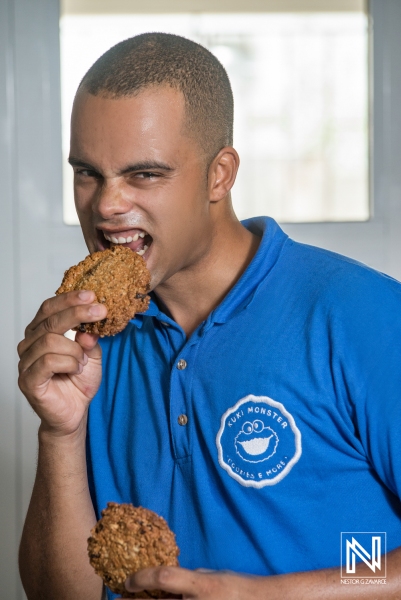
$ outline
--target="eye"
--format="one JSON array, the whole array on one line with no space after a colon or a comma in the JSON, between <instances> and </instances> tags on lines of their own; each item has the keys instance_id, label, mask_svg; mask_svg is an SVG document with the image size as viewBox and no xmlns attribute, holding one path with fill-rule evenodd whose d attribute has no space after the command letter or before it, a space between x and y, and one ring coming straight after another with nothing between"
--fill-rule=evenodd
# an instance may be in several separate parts
<instances>
[{"instance_id":1,"label":"eye","mask_svg":"<svg viewBox=\"0 0 401 600\"><path fill-rule=\"evenodd\" d=\"M242 429L245 434L249 435L253 430L253 426L251 422L245 422L243 425Z\"/></svg>"},{"instance_id":2,"label":"eye","mask_svg":"<svg viewBox=\"0 0 401 600\"><path fill-rule=\"evenodd\" d=\"M95 171L87 169L77 169L76 171L75 169L75 174L83 177L87 177L98 178L99 176L99 174Z\"/></svg>"},{"instance_id":3,"label":"eye","mask_svg":"<svg viewBox=\"0 0 401 600\"><path fill-rule=\"evenodd\" d=\"M260 420L255 420L253 423L253 428L255 432L259 432L263 430L264 429L264 425L262 421Z\"/></svg>"},{"instance_id":4,"label":"eye","mask_svg":"<svg viewBox=\"0 0 401 600\"><path fill-rule=\"evenodd\" d=\"M145 179L151 179L159 177L160 176L156 173L152 172L139 172L135 174L135 177Z\"/></svg>"}]
</instances>

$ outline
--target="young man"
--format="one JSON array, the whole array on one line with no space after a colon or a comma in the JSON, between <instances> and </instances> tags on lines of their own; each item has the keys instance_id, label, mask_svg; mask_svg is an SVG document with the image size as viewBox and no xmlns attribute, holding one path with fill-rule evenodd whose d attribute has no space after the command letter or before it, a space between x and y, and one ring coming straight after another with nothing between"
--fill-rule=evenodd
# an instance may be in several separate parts
<instances>
[{"instance_id":1,"label":"young man","mask_svg":"<svg viewBox=\"0 0 401 600\"><path fill-rule=\"evenodd\" d=\"M166 518L177 537L182 568L146 569L128 579L129 591L160 588L187 599L208 600L246 599L401 598L401 533L401 454L399 450L401 414L401 286L397 282L343 257L292 242L270 218L256 219L240 224L232 211L230 193L240 161L232 145L232 94L224 69L207 50L180 37L149 33L118 44L97 61L80 84L73 109L70 163L74 167L76 207L90 253L118 242L143 255L152 277L152 301L148 312L135 318L119 336L99 341L93 334L77 333L75 343L62 335L74 326L106 317L106 310L90 292L73 292L45 301L20 342L20 387L41 419L37 476L21 542L20 573L29 599L100 600L103 585L88 563L85 539L108 501L129 502L151 508ZM346 586L340 584L340 535L340 531L387 531L387 583L380 586ZM358 576L368 576L373 572L364 564Z\"/></svg>"}]
</instances>

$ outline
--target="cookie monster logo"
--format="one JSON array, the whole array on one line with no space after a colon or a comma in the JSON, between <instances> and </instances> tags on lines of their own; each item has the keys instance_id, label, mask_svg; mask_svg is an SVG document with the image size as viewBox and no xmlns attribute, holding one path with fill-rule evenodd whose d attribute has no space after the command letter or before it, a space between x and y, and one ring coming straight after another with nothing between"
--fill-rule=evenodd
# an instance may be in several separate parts
<instances>
[{"instance_id":1,"label":"cookie monster logo","mask_svg":"<svg viewBox=\"0 0 401 600\"><path fill-rule=\"evenodd\" d=\"M259 488L269 485L275 485L285 477L299 459L302 453L301 442L301 434L295 423L294 419L281 403L275 401L268 397L250 395L240 400L234 407L227 410L221 420L221 425L216 441L220 466L228 472L230 476L246 487L254 487Z\"/></svg>"},{"instance_id":2,"label":"cookie monster logo","mask_svg":"<svg viewBox=\"0 0 401 600\"><path fill-rule=\"evenodd\" d=\"M270 426L265 426L262 420L257 419L252 422L248 421L244 423L240 432L235 438L235 447L237 453L243 460L254 463L263 461L269 459L276 451L279 440L277 433Z\"/></svg>"}]
</instances>

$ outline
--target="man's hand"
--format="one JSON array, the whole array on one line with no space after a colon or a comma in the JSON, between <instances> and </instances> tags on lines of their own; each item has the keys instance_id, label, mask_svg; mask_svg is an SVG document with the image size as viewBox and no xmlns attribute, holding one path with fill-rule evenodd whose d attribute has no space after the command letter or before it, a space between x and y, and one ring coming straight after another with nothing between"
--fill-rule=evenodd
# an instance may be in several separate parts
<instances>
[{"instance_id":1,"label":"man's hand","mask_svg":"<svg viewBox=\"0 0 401 600\"><path fill-rule=\"evenodd\" d=\"M177 567L155 567L141 570L129 577L126 582L127 591L134 592L155 589L160 589L171 593L173 597L185 600L242 600L259 598L258 593L260 589L260 581L267 578L248 576L241 576L228 571L213 571L201 570L193 571Z\"/></svg>"},{"instance_id":2,"label":"man's hand","mask_svg":"<svg viewBox=\"0 0 401 600\"><path fill-rule=\"evenodd\" d=\"M173 598L182 598L182 600L348 600L401 600L401 547L387 553L387 576L386 583L382 585L341 585L340 567L270 576L255 576L241 575L228 571L213 571L201 570L193 571L177 567L160 567L144 569L130 576L125 583L128 592L138 592L143 590L160 589L171 593ZM373 574L368 566L362 564L359 568L360 578L368 578Z\"/></svg>"},{"instance_id":3,"label":"man's hand","mask_svg":"<svg viewBox=\"0 0 401 600\"><path fill-rule=\"evenodd\" d=\"M90 401L96 393L101 381L101 351L98 341L98 336L78 332L74 341L65 337L64 333L82 323L97 321L106 317L107 310L104 305L95 303L95 293L90 291L74 291L46 300L42 305L36 316L26 329L25 338L17 347L20 358L19 369L19 387L42 421L42 428L56 435L67 435L76 432L85 414Z\"/></svg>"},{"instance_id":4,"label":"man's hand","mask_svg":"<svg viewBox=\"0 0 401 600\"><path fill-rule=\"evenodd\" d=\"M49 598L85 598L89 600L100 600L103 583L90 566L87 556L87 536L96 519L88 487L85 446L87 409L101 382L101 350L96 336L78 332L75 342L67 338L63 334L84 322L93 322L106 317L107 310L103 305L95 304L94 292L74 291L46 300L25 332L25 338L19 345L20 365L19 386L40 419L38 465L37 473L20 545L20 574L27 595L30 599Z\"/></svg>"}]
</instances>

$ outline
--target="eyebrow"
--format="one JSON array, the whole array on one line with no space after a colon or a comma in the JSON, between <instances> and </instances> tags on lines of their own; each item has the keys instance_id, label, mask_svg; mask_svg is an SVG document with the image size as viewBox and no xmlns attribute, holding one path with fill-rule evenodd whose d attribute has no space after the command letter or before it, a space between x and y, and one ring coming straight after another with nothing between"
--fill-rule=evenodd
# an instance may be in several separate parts
<instances>
[{"instance_id":1,"label":"eyebrow","mask_svg":"<svg viewBox=\"0 0 401 600\"><path fill-rule=\"evenodd\" d=\"M174 168L162 162L150 160L146 160L134 164L128 165L122 169L117 173L120 175L125 175L131 172L159 170L170 172L174 170ZM72 156L69 156L68 162L73 166L79 167L93 171L98 172L98 170L90 164Z\"/></svg>"},{"instance_id":2,"label":"eyebrow","mask_svg":"<svg viewBox=\"0 0 401 600\"><path fill-rule=\"evenodd\" d=\"M174 171L173 167L161 162L155 161L144 161L135 163L126 167L119 172L123 175L130 172L139 171L157 170L170 171Z\"/></svg>"},{"instance_id":3,"label":"eyebrow","mask_svg":"<svg viewBox=\"0 0 401 600\"><path fill-rule=\"evenodd\" d=\"M68 162L73 166L75 166L84 168L90 170L96 171L96 170L93 166L88 163L86 163L83 161L74 157L70 156L69 155Z\"/></svg>"}]
</instances>

